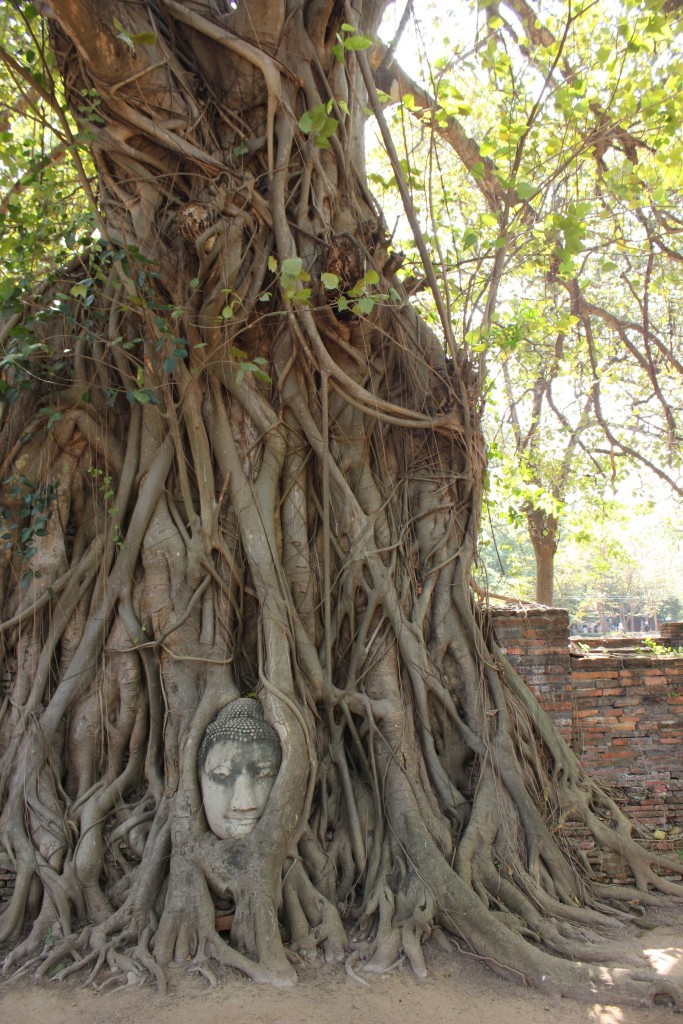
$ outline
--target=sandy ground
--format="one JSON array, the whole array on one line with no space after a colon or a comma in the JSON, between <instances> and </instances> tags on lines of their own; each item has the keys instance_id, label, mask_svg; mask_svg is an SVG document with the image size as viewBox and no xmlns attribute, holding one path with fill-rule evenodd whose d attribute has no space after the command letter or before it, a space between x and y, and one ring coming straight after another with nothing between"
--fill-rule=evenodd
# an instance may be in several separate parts
<instances>
[{"instance_id":1,"label":"sandy ground","mask_svg":"<svg viewBox=\"0 0 683 1024\"><path fill-rule=\"evenodd\" d=\"M0 981L0 1024L161 1024L358 1024L530 1024L671 1024L680 1018L670 1007L622 1008L604 1003L587 1004L568 999L553 1000L499 978L475 957L457 952L450 956L430 942L425 949L429 978L419 982L405 965L388 975L372 979L367 987L347 976L342 968L308 966L301 969L297 987L282 991L259 986L227 970L213 989L202 979L176 968L169 972L169 994L159 997L150 986L100 993L79 988L72 982ZM676 929L661 927L641 937L640 946L649 960L658 964L660 972L683 982L683 926Z\"/></svg>"}]
</instances>

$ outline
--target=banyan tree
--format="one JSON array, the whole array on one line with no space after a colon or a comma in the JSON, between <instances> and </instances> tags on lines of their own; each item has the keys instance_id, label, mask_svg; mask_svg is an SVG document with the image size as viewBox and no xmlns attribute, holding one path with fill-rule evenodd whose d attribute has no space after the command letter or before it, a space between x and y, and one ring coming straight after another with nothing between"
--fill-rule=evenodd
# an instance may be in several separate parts
<instances>
[{"instance_id":1,"label":"banyan tree","mask_svg":"<svg viewBox=\"0 0 683 1024\"><path fill-rule=\"evenodd\" d=\"M364 126L370 112L379 117L400 186L401 173L378 101L370 49L387 0L53 0L37 6L61 94L35 75L31 88L63 108L61 124L86 132L94 176L74 152L81 183L96 211L99 242L63 261L62 270L28 294L3 326L4 378L0 441L3 556L0 570L2 655L9 694L0 711L0 838L16 869L15 892L0 918L0 940L11 947L4 970L100 978L111 970L165 984L164 965L187 962L211 976L216 964L236 968L256 980L291 985L301 958L345 961L356 974L385 971L403 955L419 976L425 972L422 944L437 927L484 959L495 971L551 993L584 997L609 989L611 1002L680 1001L680 993L641 964L620 963L617 941L634 908L680 899L682 866L644 848L614 801L590 779L498 647L485 609L470 586L487 459L480 428L483 382L450 320L423 242L424 274L434 293L437 327L421 321L399 277L387 225L365 179ZM227 704L254 697L282 752L265 810L248 834L219 836L208 828L198 778L198 757L208 727ZM584 853L587 840L623 857L630 883L599 881ZM229 936L217 930L217 917L232 918Z\"/></svg>"}]
</instances>

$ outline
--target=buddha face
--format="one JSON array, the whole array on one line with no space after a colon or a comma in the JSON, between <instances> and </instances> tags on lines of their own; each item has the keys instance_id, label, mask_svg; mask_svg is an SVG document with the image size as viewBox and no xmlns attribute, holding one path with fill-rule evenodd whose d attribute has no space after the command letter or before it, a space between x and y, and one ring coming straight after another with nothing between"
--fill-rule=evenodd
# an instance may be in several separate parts
<instances>
[{"instance_id":1,"label":"buddha face","mask_svg":"<svg viewBox=\"0 0 683 1024\"><path fill-rule=\"evenodd\" d=\"M278 743L268 739L238 740L218 737L213 741L200 768L200 783L205 813L209 827L216 836L223 839L246 836L252 832L264 811L280 766L281 752Z\"/></svg>"}]
</instances>

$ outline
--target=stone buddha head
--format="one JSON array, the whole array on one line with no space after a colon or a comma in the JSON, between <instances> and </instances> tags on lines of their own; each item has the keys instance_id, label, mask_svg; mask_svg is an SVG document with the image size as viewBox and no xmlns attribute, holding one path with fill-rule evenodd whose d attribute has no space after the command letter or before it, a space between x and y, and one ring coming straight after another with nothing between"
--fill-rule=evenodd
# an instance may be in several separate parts
<instances>
[{"instance_id":1,"label":"stone buddha head","mask_svg":"<svg viewBox=\"0 0 683 1024\"><path fill-rule=\"evenodd\" d=\"M198 756L198 771L204 809L209 827L216 836L223 839L246 836L252 832L266 807L281 761L281 747L275 731L265 720L259 701L251 698L239 698L225 706L207 728Z\"/></svg>"}]
</instances>

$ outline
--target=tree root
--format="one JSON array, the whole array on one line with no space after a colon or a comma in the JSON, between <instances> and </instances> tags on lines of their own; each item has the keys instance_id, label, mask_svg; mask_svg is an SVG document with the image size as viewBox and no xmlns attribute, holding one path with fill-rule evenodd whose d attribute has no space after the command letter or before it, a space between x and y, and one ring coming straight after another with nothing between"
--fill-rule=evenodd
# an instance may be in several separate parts
<instances>
[{"instance_id":1,"label":"tree root","mask_svg":"<svg viewBox=\"0 0 683 1024\"><path fill-rule=\"evenodd\" d=\"M285 870L284 896L285 914L289 929L289 947L305 960L316 959L318 946L323 948L326 963L340 962L345 959L347 941L345 931L336 907L316 890L303 869L301 863L297 861Z\"/></svg>"}]
</instances>

